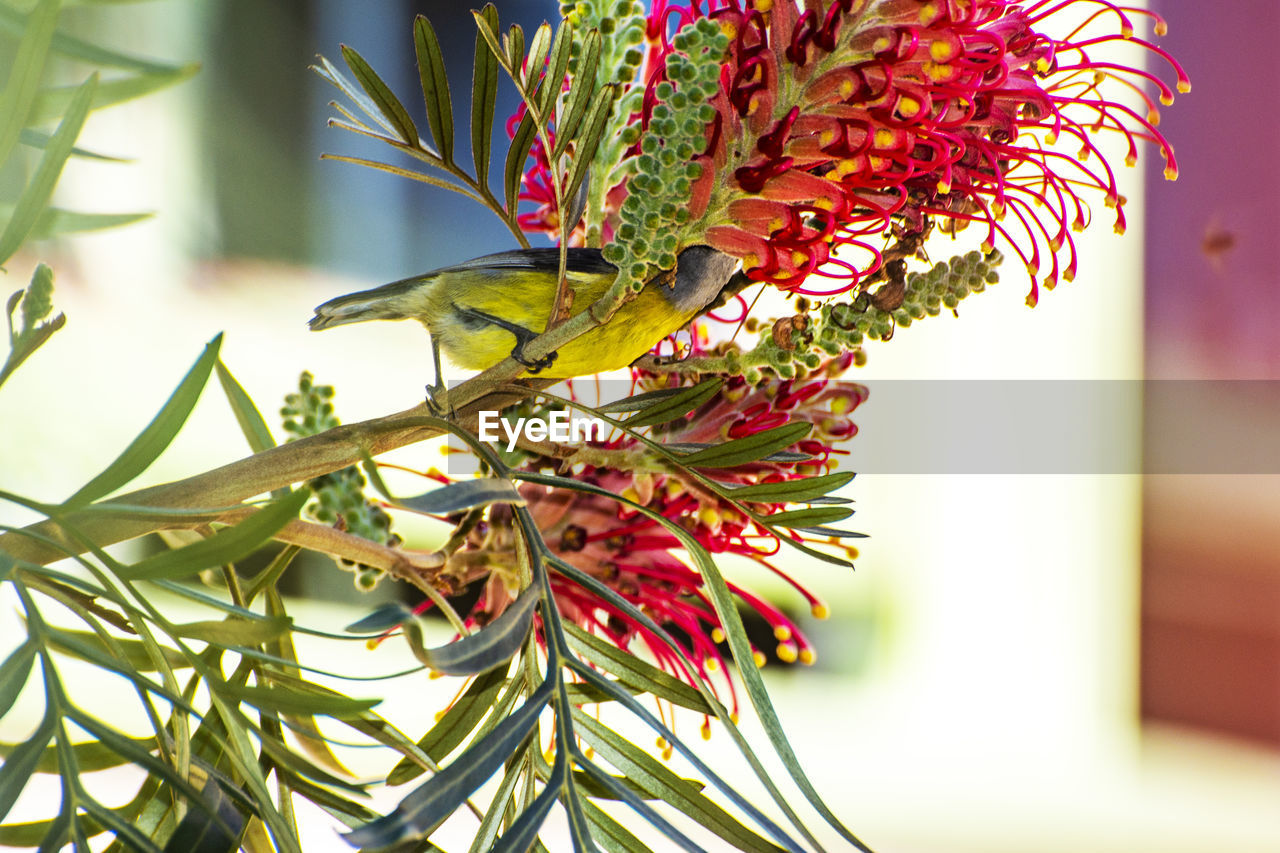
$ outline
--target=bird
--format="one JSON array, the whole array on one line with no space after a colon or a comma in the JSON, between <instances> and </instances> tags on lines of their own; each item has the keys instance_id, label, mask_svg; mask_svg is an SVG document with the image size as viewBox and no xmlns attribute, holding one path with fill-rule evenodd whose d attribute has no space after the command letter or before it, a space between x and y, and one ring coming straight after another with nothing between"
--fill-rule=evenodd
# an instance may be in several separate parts
<instances>
[{"instance_id":1,"label":"bird","mask_svg":"<svg viewBox=\"0 0 1280 853\"><path fill-rule=\"evenodd\" d=\"M524 358L524 347L546 328L558 288L560 248L530 248L496 253L329 300L317 307L309 325L313 332L360 321L416 319L430 332L437 375L436 389L440 387L439 354L442 350L455 365L470 370L486 370L510 356L526 366L528 374L561 379L624 368L648 352L659 341L683 327L714 301L733 276L738 260L706 245L692 245L680 251L674 276L649 282L635 298L623 304L607 322L591 329L537 363ZM587 306L599 299L614 282L618 271L597 248L568 248L565 271L574 295L573 305Z\"/></svg>"}]
</instances>

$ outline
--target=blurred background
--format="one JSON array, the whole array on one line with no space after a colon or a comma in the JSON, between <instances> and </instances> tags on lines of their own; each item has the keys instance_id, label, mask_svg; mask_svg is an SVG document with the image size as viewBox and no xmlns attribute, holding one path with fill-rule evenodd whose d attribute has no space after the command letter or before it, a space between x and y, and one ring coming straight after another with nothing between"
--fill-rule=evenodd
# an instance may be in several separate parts
<instances>
[{"instance_id":1,"label":"blurred background","mask_svg":"<svg viewBox=\"0 0 1280 853\"><path fill-rule=\"evenodd\" d=\"M802 602L747 565L732 568L794 613L820 649L817 667L767 671L800 756L841 817L878 851L998 853L1280 851L1280 468L1246 474L1190 464L1153 473L868 474L848 488L865 540L853 575L820 564L787 566L832 607L830 621L808 619ZM80 145L133 163L70 162L58 189L58 206L96 212L155 211L155 217L128 228L38 244L9 262L4 293L22 288L39 259L57 273L56 305L70 321L0 392L0 489L59 501L112 459L151 417L207 341L224 330L223 358L269 418L305 369L337 387L337 413L351 422L414 406L429 375L428 339L415 324L369 324L313 336L304 327L314 305L339 294L513 246L509 235L485 210L420 184L318 157L322 151L385 159L380 148L325 124L335 92L307 68L318 52L335 59L340 42L357 48L411 107L418 110L410 28L414 13L428 13L444 44L456 93L468 92L474 30L466 3L385 0L375 6L331 0L174 0L69 7L62 18L96 41L172 63L200 61L201 73L173 89L92 115ZM1098 413L1121 445L1152 448L1177 424L1275 447L1280 433L1269 380L1280 380L1280 292L1274 271L1280 168L1265 155L1280 124L1270 72L1280 19L1275 0L1239 0L1227 5L1156 0L1171 29L1159 42L1188 68L1195 90L1164 111L1161 129L1176 145L1182 178L1166 184L1155 152L1123 175L1130 230L1119 238L1100 220L1082 242L1080 275L1027 310L1021 271L1010 263L994 290L963 303L959 319L940 317L868 348L869 364L851 378L869 383L863 437L892 427L892 414L876 410L876 383L898 380L1189 380L1214 403L1143 412L1129 405ZM227 405L210 391L181 436L138 485L182 477L246 455ZM352 595L351 576L319 560L295 589L325 619L370 606ZM502 20L532 28L557 12L553 2L498 0ZM981 411L963 423L939 425L939 441L985 430ZM415 447L404 458L420 467L439 463L438 448ZM344 849L319 822L313 849ZM0 504L0 523L30 520ZM943 242L930 247L936 261L954 252Z\"/></svg>"}]
</instances>

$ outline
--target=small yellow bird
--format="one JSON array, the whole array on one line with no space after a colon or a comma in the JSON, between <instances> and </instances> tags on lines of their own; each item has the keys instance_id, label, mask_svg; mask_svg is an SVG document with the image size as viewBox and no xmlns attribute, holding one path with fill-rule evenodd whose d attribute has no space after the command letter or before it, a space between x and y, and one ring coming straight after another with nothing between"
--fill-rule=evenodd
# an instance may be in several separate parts
<instances>
[{"instance_id":1,"label":"small yellow bird","mask_svg":"<svg viewBox=\"0 0 1280 853\"><path fill-rule=\"evenodd\" d=\"M522 354L524 346L546 328L558 286L559 248L527 249L494 254L334 299L317 307L309 325L312 330L375 319L418 319L430 332L438 369L438 353L442 349L455 364L474 371L489 368L510 355L534 373L553 378L566 378L624 368L691 320L715 299L733 275L737 259L705 246L692 246L681 251L672 285L650 282L635 299L622 305L610 320L574 339L542 363L529 363ZM617 276L617 268L604 260L599 249L570 248L566 260L567 277L574 292L574 306L583 309L604 294Z\"/></svg>"}]
</instances>

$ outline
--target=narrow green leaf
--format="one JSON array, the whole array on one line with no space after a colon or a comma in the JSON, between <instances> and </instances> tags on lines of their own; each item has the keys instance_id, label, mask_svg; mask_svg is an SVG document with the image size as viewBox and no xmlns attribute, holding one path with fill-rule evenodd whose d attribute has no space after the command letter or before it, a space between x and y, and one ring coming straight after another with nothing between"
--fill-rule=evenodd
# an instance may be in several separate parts
<instances>
[{"instance_id":1,"label":"narrow green leaf","mask_svg":"<svg viewBox=\"0 0 1280 853\"><path fill-rule=\"evenodd\" d=\"M20 246L34 227L52 194L63 167L83 126L97 83L96 72L79 87L68 105L66 112L43 154L35 172L19 196L12 214L0 236L0 264L4 263Z\"/></svg>"},{"instance_id":2,"label":"narrow green leaf","mask_svg":"<svg viewBox=\"0 0 1280 853\"><path fill-rule=\"evenodd\" d=\"M424 650L423 661L434 669L447 675L472 675L485 672L509 660L524 642L531 628L534 609L539 598L532 590L526 589L516 601L505 609L497 618L480 630L444 646Z\"/></svg>"},{"instance_id":3,"label":"narrow green leaf","mask_svg":"<svg viewBox=\"0 0 1280 853\"><path fill-rule=\"evenodd\" d=\"M139 689L159 696L193 716L201 715L186 699L159 683L146 678L126 661L118 660L112 655L95 646L85 642L71 632L62 629L49 627L44 631L48 644L53 647L93 664L102 669L119 674L135 684Z\"/></svg>"},{"instance_id":4,"label":"narrow green leaf","mask_svg":"<svg viewBox=\"0 0 1280 853\"><path fill-rule=\"evenodd\" d=\"M492 849L494 853L526 853L533 844L546 818L560 793L560 785L548 782L547 786L521 814L505 833L499 836ZM575 842L574 849L583 849Z\"/></svg>"},{"instance_id":5,"label":"narrow green leaf","mask_svg":"<svg viewBox=\"0 0 1280 853\"><path fill-rule=\"evenodd\" d=\"M546 117L551 117L556 101L562 90L573 44L573 27L568 20L562 20L549 51L549 60L537 93L537 101L540 114ZM541 61L535 71L542 71ZM562 132L557 127L557 133Z\"/></svg>"},{"instance_id":6,"label":"narrow green leaf","mask_svg":"<svg viewBox=\"0 0 1280 853\"><path fill-rule=\"evenodd\" d=\"M483 185L487 185L488 180L498 81L498 57L491 51L485 32L496 41L494 34L498 25L498 14L494 5L488 2L480 13L473 13L478 27L475 49L471 106L471 144L476 178Z\"/></svg>"},{"instance_id":7,"label":"narrow green leaf","mask_svg":"<svg viewBox=\"0 0 1280 853\"><path fill-rule=\"evenodd\" d=\"M7 163L23 128L29 124L28 117L37 95L57 25L60 6L59 0L42 0L30 13L22 23L22 38L8 68L9 79L0 93L0 164Z\"/></svg>"},{"instance_id":8,"label":"narrow green leaf","mask_svg":"<svg viewBox=\"0 0 1280 853\"><path fill-rule=\"evenodd\" d=\"M197 811L204 805L199 791L166 762L151 753L150 749L140 745L137 741L126 736L78 708L72 710L69 716L75 723L112 750L132 763L164 781L167 787L184 796Z\"/></svg>"},{"instance_id":9,"label":"narrow green leaf","mask_svg":"<svg viewBox=\"0 0 1280 853\"><path fill-rule=\"evenodd\" d=\"M619 401L603 411L622 410L613 407L628 406L643 403L639 411L625 422L626 427L633 429L667 423L695 411L714 396L723 387L723 379L717 378L703 381L691 387L679 389L664 389L660 392L650 392L628 400ZM651 396L661 393L662 397Z\"/></svg>"},{"instance_id":10,"label":"narrow green leaf","mask_svg":"<svg viewBox=\"0 0 1280 853\"><path fill-rule=\"evenodd\" d=\"M529 44L527 57L523 62L525 85L526 90L532 92L543 74L547 57L550 51L552 42L552 34L550 25L545 21L537 28L533 39ZM519 64L512 67L519 69ZM545 117L546 113L540 110Z\"/></svg>"},{"instance_id":11,"label":"narrow green leaf","mask_svg":"<svg viewBox=\"0 0 1280 853\"><path fill-rule=\"evenodd\" d=\"M516 78L518 82L524 79L522 66L525 53L525 39L523 28L516 24L512 24L509 29L507 38L504 43L506 49L505 53L507 68L513 72L512 76Z\"/></svg>"},{"instance_id":12,"label":"narrow green leaf","mask_svg":"<svg viewBox=\"0 0 1280 853\"><path fill-rule=\"evenodd\" d=\"M284 783L294 792L331 811L346 815L361 823L375 819L379 816L365 805L348 799L328 789L311 782L288 769L277 765L276 772Z\"/></svg>"},{"instance_id":13,"label":"narrow green leaf","mask_svg":"<svg viewBox=\"0 0 1280 853\"><path fill-rule=\"evenodd\" d=\"M239 426L251 449L256 453L274 447L276 443L265 420L249 395L223 362L219 358L214 365L222 388Z\"/></svg>"},{"instance_id":14,"label":"narrow green leaf","mask_svg":"<svg viewBox=\"0 0 1280 853\"><path fill-rule=\"evenodd\" d=\"M803 533L811 536L822 537L847 538L867 538L869 534L821 526L815 526L813 527L806 527L796 528L797 532Z\"/></svg>"},{"instance_id":15,"label":"narrow green leaf","mask_svg":"<svg viewBox=\"0 0 1280 853\"><path fill-rule=\"evenodd\" d=\"M326 695L297 691L281 687L238 685L227 681L225 690L228 695L268 712L287 714L307 713L345 719L356 716L378 704L381 699L360 699L338 695Z\"/></svg>"},{"instance_id":16,"label":"narrow green leaf","mask_svg":"<svg viewBox=\"0 0 1280 853\"><path fill-rule=\"evenodd\" d=\"M496 697L506 682L507 672L501 668L495 668L476 677L468 688L418 742L417 746L435 761L440 762L462 743L494 705ZM423 770L417 763L405 758L395 765L387 776L387 785L400 785L422 774Z\"/></svg>"},{"instance_id":17,"label":"narrow green leaf","mask_svg":"<svg viewBox=\"0 0 1280 853\"><path fill-rule=\"evenodd\" d=\"M254 646L273 640L290 631L292 627L292 618L286 617L263 618L250 620L232 617L222 620L206 620L176 625L174 632L177 636L210 643L222 647L237 646Z\"/></svg>"},{"instance_id":18,"label":"narrow green leaf","mask_svg":"<svg viewBox=\"0 0 1280 853\"><path fill-rule=\"evenodd\" d=\"M87 796L80 800L81 807L105 830L112 831L138 853L162 853L159 847L131 822L123 818L115 811Z\"/></svg>"},{"instance_id":19,"label":"narrow green leaf","mask_svg":"<svg viewBox=\"0 0 1280 853\"><path fill-rule=\"evenodd\" d=\"M514 213L519 203L519 194L526 161L537 134L537 128L530 113L526 111L518 125L509 147L504 167L504 188L507 210Z\"/></svg>"},{"instance_id":20,"label":"narrow green leaf","mask_svg":"<svg viewBox=\"0 0 1280 853\"><path fill-rule=\"evenodd\" d=\"M840 521L853 515L853 511L844 507L811 507L811 508L775 513L761 518L771 526L787 528L800 528Z\"/></svg>"},{"instance_id":21,"label":"narrow green leaf","mask_svg":"<svg viewBox=\"0 0 1280 853\"><path fill-rule=\"evenodd\" d=\"M123 655L123 662L138 672L157 672L156 662L150 656L144 643L138 640L122 638L113 638L118 651L107 646L98 635L92 632L69 629L59 629L59 633L50 637L49 646L57 650L78 657L91 663L95 661L82 657L80 652L85 646L89 646L110 657ZM192 666L190 662L179 650L168 647L161 647L166 661L171 668L176 669ZM80 644L73 648L61 642L59 638L66 636L78 638Z\"/></svg>"},{"instance_id":22,"label":"narrow green leaf","mask_svg":"<svg viewBox=\"0 0 1280 853\"><path fill-rule=\"evenodd\" d=\"M388 86L373 70L358 52L343 44L341 50L344 59L362 87L391 128L405 144L417 147L419 140L417 128L406 109Z\"/></svg>"},{"instance_id":23,"label":"narrow green leaf","mask_svg":"<svg viewBox=\"0 0 1280 853\"><path fill-rule=\"evenodd\" d=\"M573 75L564 113L557 128L557 137L555 145L554 159L558 159L564 152L576 133L582 119L597 94L597 69L601 48L601 40L598 32L593 30L586 35L576 71Z\"/></svg>"},{"instance_id":24,"label":"narrow green leaf","mask_svg":"<svg viewBox=\"0 0 1280 853\"><path fill-rule=\"evenodd\" d=\"M590 106L576 137L574 154L568 175L565 198L574 198L586 177L605 130L614 99L615 88L611 85L602 88Z\"/></svg>"},{"instance_id":25,"label":"narrow green leaf","mask_svg":"<svg viewBox=\"0 0 1280 853\"><path fill-rule=\"evenodd\" d=\"M852 472L839 472L830 474L776 482L767 482L733 489L727 493L734 501L771 503L797 503L809 501L839 489L851 481L856 475Z\"/></svg>"},{"instance_id":26,"label":"narrow green leaf","mask_svg":"<svg viewBox=\"0 0 1280 853\"><path fill-rule=\"evenodd\" d=\"M396 602L391 602L379 606L371 614L345 626L344 631L355 634L375 634L392 630L414 617L413 611L402 603Z\"/></svg>"},{"instance_id":27,"label":"narrow green leaf","mask_svg":"<svg viewBox=\"0 0 1280 853\"><path fill-rule=\"evenodd\" d=\"M75 763L80 772L92 772L118 766L129 763L129 759L118 753L114 748L95 740L73 744L71 748L75 757ZM50 774L59 772L59 746L54 745L46 747L37 765L35 772ZM0 758L6 758L17 748L18 744L0 742ZM131 739L140 748L154 747L155 737ZM7 843L0 836L0 845Z\"/></svg>"},{"instance_id":28,"label":"narrow green leaf","mask_svg":"<svg viewBox=\"0 0 1280 853\"><path fill-rule=\"evenodd\" d=\"M111 214L93 213L85 213L50 207L46 207L37 218L27 238L34 240L50 239L64 234L81 233L125 226L151 218L153 214L147 212ZM14 205L0 205L0 217L9 218L15 209ZM73 147L72 154L76 153Z\"/></svg>"},{"instance_id":29,"label":"narrow green leaf","mask_svg":"<svg viewBox=\"0 0 1280 853\"><path fill-rule=\"evenodd\" d=\"M152 72L104 81L99 84L93 97L91 109L95 110L144 96L178 83L194 75L200 68L199 63L191 63L170 72ZM42 90L37 97L28 123L35 125L46 123L65 113L76 91L76 87L56 87Z\"/></svg>"},{"instance_id":30,"label":"narrow green leaf","mask_svg":"<svg viewBox=\"0 0 1280 853\"><path fill-rule=\"evenodd\" d=\"M593 762L582 760L581 763L585 771L606 788L619 800L627 804L644 819L662 832L677 847L689 853L708 853L703 848L674 826L648 804L643 797L635 792L632 787L621 783L613 775L606 773Z\"/></svg>"},{"instance_id":31,"label":"narrow green leaf","mask_svg":"<svg viewBox=\"0 0 1280 853\"><path fill-rule=\"evenodd\" d=\"M766 690L760 672L753 664L752 650L736 604L736 600L728 588L721 573L708 553L689 537L688 550L705 582L705 588L719 617L743 684L774 749L793 780L813 807L846 840L865 853L870 850L839 820L822 799L798 761Z\"/></svg>"},{"instance_id":32,"label":"narrow green leaf","mask_svg":"<svg viewBox=\"0 0 1280 853\"><path fill-rule=\"evenodd\" d=\"M583 805L586 816L594 830L592 834L595 841L609 853L652 853L652 849L637 838L608 814L587 800Z\"/></svg>"},{"instance_id":33,"label":"narrow green leaf","mask_svg":"<svg viewBox=\"0 0 1280 853\"><path fill-rule=\"evenodd\" d=\"M671 805L738 849L755 853L778 853L783 849L754 833L721 807L689 785L663 763L580 709L573 709L575 730L606 760L639 788Z\"/></svg>"},{"instance_id":34,"label":"narrow green leaf","mask_svg":"<svg viewBox=\"0 0 1280 853\"><path fill-rule=\"evenodd\" d=\"M233 563L247 556L265 543L288 522L294 518L310 496L308 489L298 489L282 499L273 502L234 526L224 528L208 538L180 548L148 557L128 567L123 576L132 580L165 578L174 579L191 575L204 569Z\"/></svg>"},{"instance_id":35,"label":"narrow green leaf","mask_svg":"<svg viewBox=\"0 0 1280 853\"><path fill-rule=\"evenodd\" d=\"M8 656L0 666L0 718L4 717L9 711L28 680L37 651L37 646L34 640L28 639Z\"/></svg>"},{"instance_id":36,"label":"narrow green leaf","mask_svg":"<svg viewBox=\"0 0 1280 853\"><path fill-rule=\"evenodd\" d=\"M450 764L413 792L406 796L390 814L348 833L343 837L354 847L384 847L425 831L450 814L498 769L516 751L536 725L538 716L549 700L552 690L552 680L547 680L532 694L520 708L498 724L488 736L471 746Z\"/></svg>"},{"instance_id":37,"label":"narrow green leaf","mask_svg":"<svg viewBox=\"0 0 1280 853\"><path fill-rule=\"evenodd\" d=\"M143 472L170 443L184 424L206 383L217 357L222 337L220 333L209 344L156 416L115 461L64 502L65 508L76 508L90 503L122 487Z\"/></svg>"},{"instance_id":38,"label":"narrow green leaf","mask_svg":"<svg viewBox=\"0 0 1280 853\"><path fill-rule=\"evenodd\" d=\"M530 746L531 738L523 748L517 750L507 762L507 770L487 808L468 853L484 853L491 850L509 803L514 795L515 787L521 776L519 768Z\"/></svg>"},{"instance_id":39,"label":"narrow green leaf","mask_svg":"<svg viewBox=\"0 0 1280 853\"><path fill-rule=\"evenodd\" d=\"M163 73L177 71L178 67L169 64L121 53L62 32L54 32L51 44L52 51L97 66L102 66L132 71ZM19 11L4 3L0 3L0 29L16 35L23 33L24 19Z\"/></svg>"},{"instance_id":40,"label":"narrow green leaf","mask_svg":"<svg viewBox=\"0 0 1280 853\"><path fill-rule=\"evenodd\" d=\"M21 143L30 147L46 149L52 138L52 133L31 128L25 128L21 131L19 139ZM77 146L72 148L71 155L77 157L112 163L124 163L133 162L130 158L107 155L81 148Z\"/></svg>"},{"instance_id":41,"label":"narrow green leaf","mask_svg":"<svg viewBox=\"0 0 1280 853\"><path fill-rule=\"evenodd\" d=\"M414 25L415 49L427 116L432 136L441 157L447 163L453 162L454 134L453 110L449 85L441 49L434 29L424 15L417 15Z\"/></svg>"},{"instance_id":42,"label":"narrow green leaf","mask_svg":"<svg viewBox=\"0 0 1280 853\"><path fill-rule=\"evenodd\" d=\"M569 643L594 665L617 676L622 683L645 693L649 693L681 706L706 714L714 714L713 710L698 691L679 679L571 623L565 622Z\"/></svg>"},{"instance_id":43,"label":"narrow green leaf","mask_svg":"<svg viewBox=\"0 0 1280 853\"><path fill-rule=\"evenodd\" d=\"M806 422L797 422L778 427L678 457L679 464L689 467L708 468L727 468L754 462L792 445L801 440L810 432L812 425Z\"/></svg>"},{"instance_id":44,"label":"narrow green leaf","mask_svg":"<svg viewBox=\"0 0 1280 853\"><path fill-rule=\"evenodd\" d=\"M167 842L165 848L166 853L227 853L238 849L245 818L226 795L217 780L210 776L200 793L199 808L189 808Z\"/></svg>"},{"instance_id":45,"label":"narrow green leaf","mask_svg":"<svg viewBox=\"0 0 1280 853\"><path fill-rule=\"evenodd\" d=\"M57 719L53 706L47 706L45 716L36 730L30 737L11 752L4 763L0 765L0 820L7 815L31 776L43 753L45 747L53 737L56 729Z\"/></svg>"},{"instance_id":46,"label":"narrow green leaf","mask_svg":"<svg viewBox=\"0 0 1280 853\"><path fill-rule=\"evenodd\" d=\"M310 779L318 783L342 789L351 793L364 794L364 786L349 782L317 766L302 756L292 751L284 742L259 728L263 750L275 766L286 768L300 777Z\"/></svg>"},{"instance_id":47,"label":"narrow green leaf","mask_svg":"<svg viewBox=\"0 0 1280 853\"><path fill-rule=\"evenodd\" d=\"M396 506L421 513L445 515L496 503L524 505L524 500L509 480L494 478L481 478L457 482L418 496L397 499Z\"/></svg>"}]
</instances>

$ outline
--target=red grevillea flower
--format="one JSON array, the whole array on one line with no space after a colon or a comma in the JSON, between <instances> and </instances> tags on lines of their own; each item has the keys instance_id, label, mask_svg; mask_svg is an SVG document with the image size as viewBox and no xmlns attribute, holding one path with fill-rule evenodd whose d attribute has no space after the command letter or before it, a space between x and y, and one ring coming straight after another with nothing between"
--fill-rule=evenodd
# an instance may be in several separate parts
<instances>
[{"instance_id":1,"label":"red grevillea flower","mask_svg":"<svg viewBox=\"0 0 1280 853\"><path fill-rule=\"evenodd\" d=\"M1166 160L1166 177L1178 174L1172 148L1157 129L1157 104L1143 89L1153 85L1162 104L1172 103L1174 91L1156 76L1101 56L1116 43L1133 44L1170 63L1180 92L1190 90L1185 72L1161 48L1134 36L1132 16L1150 16L1159 35L1165 23L1152 13L1106 0L761 0L654 0L649 17L644 108L634 119L647 126L674 31L699 17L713 18L731 38L699 180L692 187L693 236L741 259L748 276L799 293L825 293L850 289L880 264L879 248L889 234L924 233L929 217L949 231L974 223L985 228L984 250L1002 242L1020 257L1033 279L1027 302L1036 304L1040 283L1049 288L1076 275L1074 235L1091 219L1086 199L1095 191L1115 213L1115 230L1124 230L1123 199L1110 164L1100 155L1094 133L1117 132L1127 143L1126 165L1135 163L1139 140L1156 144ZM1145 114L1115 98L1126 90L1137 94ZM805 282L815 273L836 281L816 289ZM1054 147L1059 139L1075 145L1075 158ZM852 261L834 254L846 246L859 250Z\"/></svg>"},{"instance_id":2,"label":"red grevillea flower","mask_svg":"<svg viewBox=\"0 0 1280 853\"><path fill-rule=\"evenodd\" d=\"M607 601L552 571L552 583L562 616L626 649L639 640L661 666L690 683L723 671L723 627L705 592L703 578L691 565L678 538L653 519L610 498L526 483L520 490L546 542L563 559L605 583L682 641L692 669L644 626ZM803 378L751 386L740 378L729 379L714 398L663 435L663 441L685 443L739 438L789 423L806 422L814 426L808 437L780 457L713 472L716 479L731 486L788 480L826 472L835 464L833 444L857 433L850 415L867 395L864 386L832 379L848 368L852 356L843 356ZM814 615L825 619L827 606L771 560L782 546L778 539L711 491L661 472L641 472L586 465L573 478L625 497L679 524L712 554L739 554L768 567L805 597ZM507 507L493 507L488 521L473 529L462 549L451 556L443 572L465 583L489 574L483 593L466 619L478 627L488 623L508 605L514 580L515 536ZM730 590L769 624L777 644L774 651L783 661L813 662L817 653L806 637L778 607L730 582ZM640 446L636 440L624 437L591 446L621 453ZM637 380L649 390L677 379L642 375ZM738 708L732 681L725 677L732 709ZM783 505L757 504L764 515L781 509ZM544 467L550 460L531 460L532 468ZM755 651L757 665L765 662L764 652Z\"/></svg>"}]
</instances>

